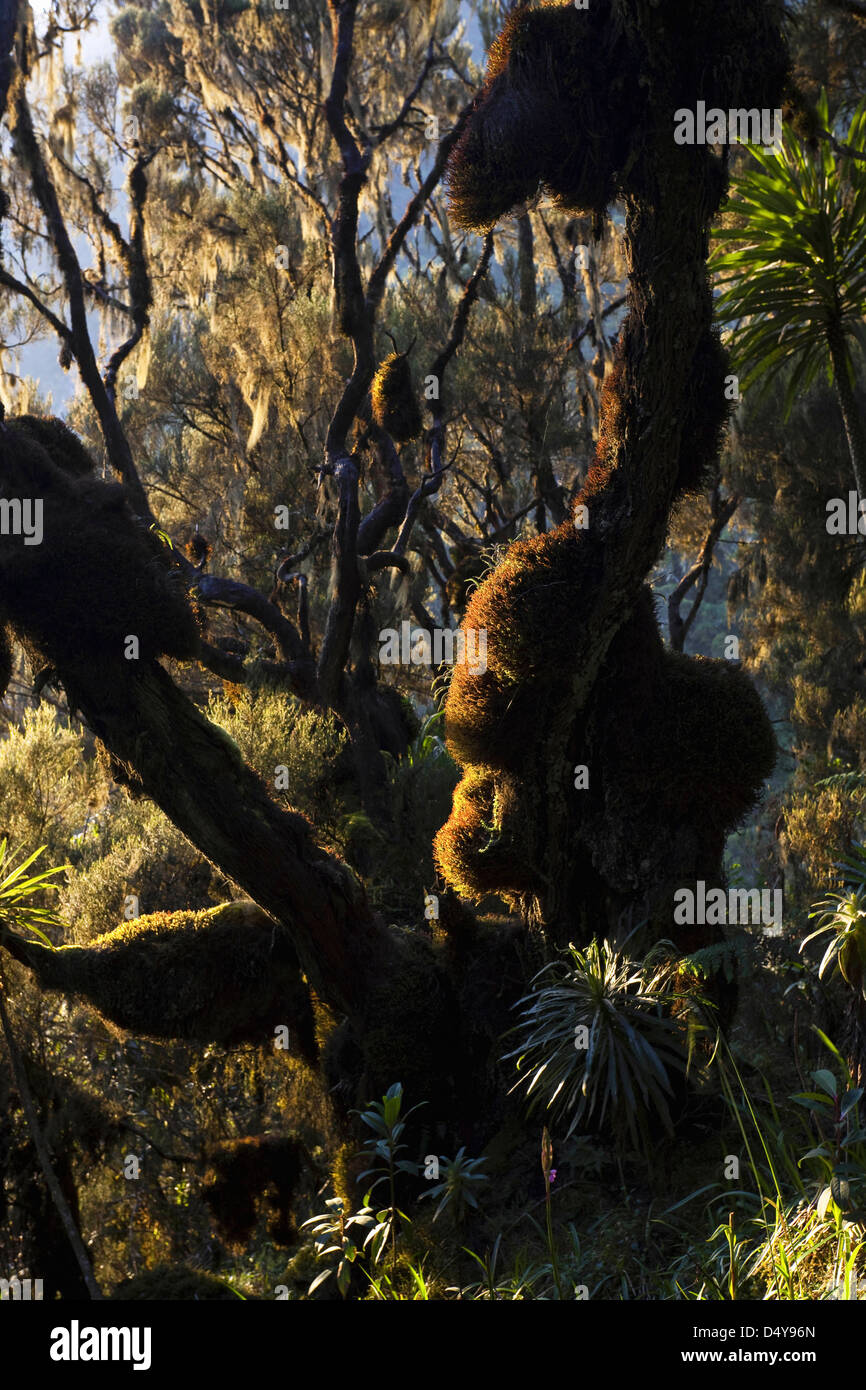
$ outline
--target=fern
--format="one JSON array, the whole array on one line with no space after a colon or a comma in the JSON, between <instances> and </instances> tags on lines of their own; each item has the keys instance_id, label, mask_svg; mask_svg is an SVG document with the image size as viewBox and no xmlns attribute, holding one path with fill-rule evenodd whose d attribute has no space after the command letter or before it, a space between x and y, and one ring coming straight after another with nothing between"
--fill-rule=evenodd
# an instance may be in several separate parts
<instances>
[{"instance_id":1,"label":"fern","mask_svg":"<svg viewBox=\"0 0 866 1390\"><path fill-rule=\"evenodd\" d=\"M856 770L850 770L844 773L838 773L817 781L814 785L818 788L839 791L850 796L857 796L860 800L866 793L866 773Z\"/></svg>"},{"instance_id":2,"label":"fern","mask_svg":"<svg viewBox=\"0 0 866 1390\"><path fill-rule=\"evenodd\" d=\"M682 963L685 968L691 969L703 980L708 979L722 971L726 981L733 982L739 972L750 964L749 943L745 937L739 936L703 947L683 959Z\"/></svg>"}]
</instances>

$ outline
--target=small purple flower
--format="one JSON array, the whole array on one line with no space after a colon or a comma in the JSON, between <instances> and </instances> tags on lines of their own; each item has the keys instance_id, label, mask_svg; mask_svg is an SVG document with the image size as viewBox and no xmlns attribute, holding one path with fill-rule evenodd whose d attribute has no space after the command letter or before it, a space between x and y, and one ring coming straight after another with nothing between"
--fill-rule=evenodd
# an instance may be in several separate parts
<instances>
[{"instance_id":1,"label":"small purple flower","mask_svg":"<svg viewBox=\"0 0 866 1390\"><path fill-rule=\"evenodd\" d=\"M551 1169L549 1175L549 1181L551 1185L552 1185L556 1178L557 1174L557 1169Z\"/></svg>"}]
</instances>

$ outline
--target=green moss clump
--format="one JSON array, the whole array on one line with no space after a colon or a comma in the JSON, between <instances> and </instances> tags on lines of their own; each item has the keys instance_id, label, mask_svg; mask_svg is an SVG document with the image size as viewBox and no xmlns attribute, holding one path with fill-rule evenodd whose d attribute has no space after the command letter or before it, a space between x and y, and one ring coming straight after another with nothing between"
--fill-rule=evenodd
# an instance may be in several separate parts
<instances>
[{"instance_id":1,"label":"green moss clump","mask_svg":"<svg viewBox=\"0 0 866 1390\"><path fill-rule=\"evenodd\" d=\"M776 761L774 729L748 676L729 663L668 652L663 646L650 603L644 601L614 639L586 711L581 734L592 754L589 761L605 769L583 795L580 836L597 870L610 885L642 897L661 935L677 938L672 926L673 891L696 879L717 880L724 841L753 806Z\"/></svg>"},{"instance_id":2,"label":"green moss clump","mask_svg":"<svg viewBox=\"0 0 866 1390\"><path fill-rule=\"evenodd\" d=\"M373 417L377 425L384 430L398 443L405 443L416 438L421 432L423 422L407 354L392 353L380 366L373 380L371 391Z\"/></svg>"},{"instance_id":3,"label":"green moss clump","mask_svg":"<svg viewBox=\"0 0 866 1390\"><path fill-rule=\"evenodd\" d=\"M276 1026L288 1025L292 1049L308 1060L315 1061L316 1049L311 999L287 931L252 902L239 902L197 912L153 913L124 924L85 947L68 946L52 951L33 943L22 943L16 953L36 972L42 986L85 999L105 1019L127 1031L155 1039L171 1038L233 1046L245 1041L272 1045Z\"/></svg>"},{"instance_id":4,"label":"green moss clump","mask_svg":"<svg viewBox=\"0 0 866 1390\"><path fill-rule=\"evenodd\" d=\"M359 1182L360 1176L370 1165L369 1155L358 1148L357 1143L347 1142L338 1146L331 1165L331 1178L336 1195L340 1197L345 1211L350 1212L356 1210L360 1204L359 1198L364 1194Z\"/></svg>"},{"instance_id":5,"label":"green moss clump","mask_svg":"<svg viewBox=\"0 0 866 1390\"><path fill-rule=\"evenodd\" d=\"M764 782L773 770L778 750L775 736L759 696L747 675L726 661L666 653L666 678L659 703L668 713L659 734L670 751L659 770L657 784L661 802L674 813L686 817L697 813L722 835L734 829L756 803ZM675 758L676 749L689 749L689 759Z\"/></svg>"},{"instance_id":6,"label":"green moss clump","mask_svg":"<svg viewBox=\"0 0 866 1390\"><path fill-rule=\"evenodd\" d=\"M40 445L49 455L54 463L71 477L84 477L93 474L93 461L89 453L76 434L60 420L54 417L39 417L31 415L9 417L7 424L13 431L20 432Z\"/></svg>"}]
</instances>

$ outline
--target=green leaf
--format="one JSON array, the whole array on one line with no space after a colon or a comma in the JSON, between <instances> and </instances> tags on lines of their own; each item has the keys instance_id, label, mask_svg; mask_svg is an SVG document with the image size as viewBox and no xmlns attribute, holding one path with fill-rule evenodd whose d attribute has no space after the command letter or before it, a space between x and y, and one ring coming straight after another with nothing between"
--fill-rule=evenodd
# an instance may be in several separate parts
<instances>
[{"instance_id":1,"label":"green leaf","mask_svg":"<svg viewBox=\"0 0 866 1390\"><path fill-rule=\"evenodd\" d=\"M819 1093L801 1093L791 1097L793 1102L817 1113L826 1114L828 1109L832 1107L832 1100L826 1096Z\"/></svg>"},{"instance_id":2,"label":"green leaf","mask_svg":"<svg viewBox=\"0 0 866 1390\"><path fill-rule=\"evenodd\" d=\"M827 1095L835 1100L838 1094L838 1084L835 1076L828 1069L820 1069L811 1073L816 1083Z\"/></svg>"}]
</instances>

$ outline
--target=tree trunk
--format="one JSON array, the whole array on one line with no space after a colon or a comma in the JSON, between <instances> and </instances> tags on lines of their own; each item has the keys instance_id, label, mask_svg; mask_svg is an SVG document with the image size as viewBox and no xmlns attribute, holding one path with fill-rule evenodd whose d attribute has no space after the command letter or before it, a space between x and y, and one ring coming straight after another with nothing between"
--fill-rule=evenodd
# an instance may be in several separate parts
<instances>
[{"instance_id":1,"label":"tree trunk","mask_svg":"<svg viewBox=\"0 0 866 1390\"><path fill-rule=\"evenodd\" d=\"M842 330L838 325L831 325L827 331L827 342L833 368L835 389L841 410L858 497L866 499L866 426L859 409L851 382L851 360Z\"/></svg>"},{"instance_id":2,"label":"tree trunk","mask_svg":"<svg viewBox=\"0 0 866 1390\"><path fill-rule=\"evenodd\" d=\"M640 904L657 931L689 951L714 939L718 929L701 925L677 932L672 922L674 889L720 881L725 835L748 810L774 763L775 738L759 699L745 678L722 662L702 662L665 652L644 583L664 545L671 511L680 490L681 446L697 410L722 420L726 411L721 385L694 401L701 358L713 358L712 303L706 269L708 230L724 189L724 168L707 148L675 145L670 124L684 77L677 69L678 19L638 0L615 4L615 34L640 55L641 82L652 96L633 136L624 190L629 312L604 389L596 460L571 520L549 534L512 546L502 565L475 591L463 626L487 630L487 669L482 677L456 670L445 710L450 749L465 771L451 819L436 840L439 869L455 889L479 895L497 890L556 943L613 933L624 904ZM521 104L493 84L475 119L474 144L464 146L457 187L484 181L488 148L502 161L506 113L512 101L516 152L526 143L525 116L534 94L541 110L559 57L539 41L537 93L529 93L528 58L508 78L525 83ZM701 40L712 46L724 40L719 29ZM529 17L543 36L542 11ZM546 177L554 193L560 192L553 172Z\"/></svg>"}]
</instances>

